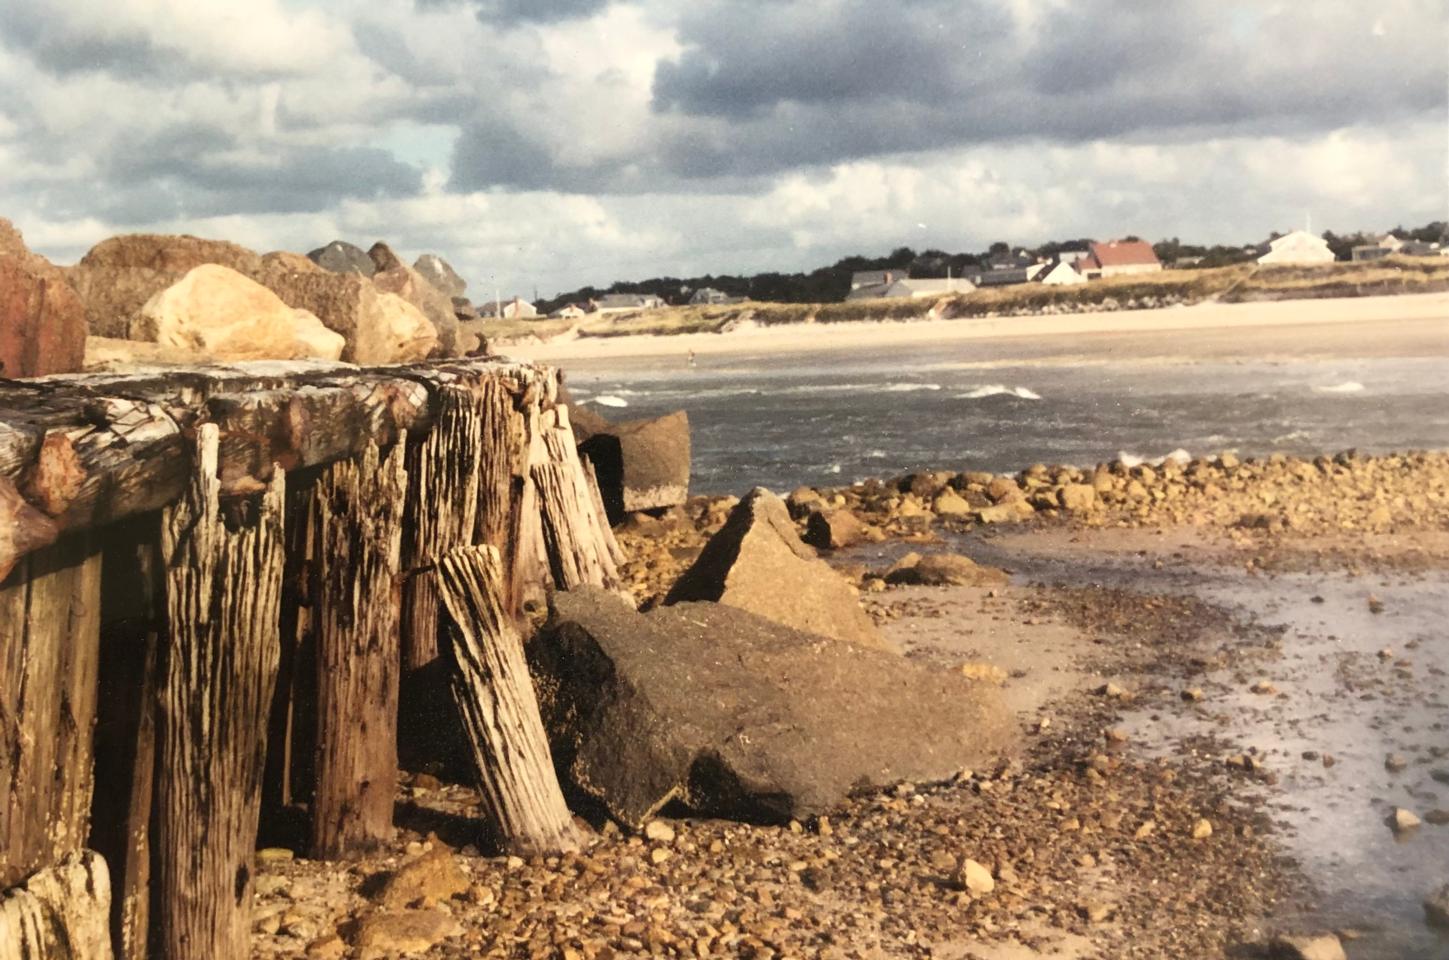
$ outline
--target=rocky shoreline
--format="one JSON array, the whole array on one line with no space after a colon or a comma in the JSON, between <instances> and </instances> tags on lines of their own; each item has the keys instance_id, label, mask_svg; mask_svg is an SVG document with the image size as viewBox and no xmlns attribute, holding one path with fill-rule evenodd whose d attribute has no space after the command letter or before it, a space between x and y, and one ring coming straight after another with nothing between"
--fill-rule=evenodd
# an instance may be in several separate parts
<instances>
[{"instance_id":1,"label":"rocky shoreline","mask_svg":"<svg viewBox=\"0 0 1449 960\"><path fill-rule=\"evenodd\" d=\"M1035 957L1342 956L1374 943L1375 931L1314 922L1314 880L1286 853L1268 804L1285 761L1223 739L1163 753L1132 732L1156 717L1207 717L1226 708L1230 687L1261 687L1283 654L1283 633L1210 601L1164 593L1125 569L1117 586L1073 586L1001 574L1025 548L1060 558L1130 556L1145 569L1222 565L1271 579L1297 564L1342 571L1449 568L1449 456L1437 452L1363 457L1350 453L1310 460L1218 458L1080 469L1037 465L1011 476L945 471L789 494L789 521L857 589L877 629L913 663L999 690L1013 709L1023 746L1018 758L958 771L946 780L872 788L824 815L755 824L708 818L668 805L633 834L607 819L579 825L590 838L580 852L530 860L490 855L482 841L478 791L440 779L441 770L414 770L400 790L397 845L352 864L305 862L280 849L262 854L256 957L602 957L657 956L1031 958ZM695 497L683 507L630 514L618 528L624 581L644 609L658 605L739 506L735 498ZM991 564L960 556L974 542L992 548ZM1437 915L1433 891L1422 891L1425 932Z\"/></svg>"}]
</instances>

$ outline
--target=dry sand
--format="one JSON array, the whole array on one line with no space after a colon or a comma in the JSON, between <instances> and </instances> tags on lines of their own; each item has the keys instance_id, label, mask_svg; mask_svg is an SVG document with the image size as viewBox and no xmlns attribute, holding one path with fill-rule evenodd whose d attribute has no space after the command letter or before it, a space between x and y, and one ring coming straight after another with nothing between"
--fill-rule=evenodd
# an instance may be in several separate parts
<instances>
[{"instance_id":1,"label":"dry sand","mask_svg":"<svg viewBox=\"0 0 1449 960\"><path fill-rule=\"evenodd\" d=\"M1419 353L1449 353L1449 293L1232 304L1211 303L1158 309L1023 317L795 325L737 330L726 334L685 334L666 336L593 337L504 346L500 352L517 359L550 362L566 360L729 353L783 353L830 349L864 348L967 340L1048 339L1064 351L1093 344L1102 349L1159 350L1171 353L1243 352L1245 336L1269 352L1331 352L1335 343L1352 343L1353 354L1391 349Z\"/></svg>"}]
</instances>

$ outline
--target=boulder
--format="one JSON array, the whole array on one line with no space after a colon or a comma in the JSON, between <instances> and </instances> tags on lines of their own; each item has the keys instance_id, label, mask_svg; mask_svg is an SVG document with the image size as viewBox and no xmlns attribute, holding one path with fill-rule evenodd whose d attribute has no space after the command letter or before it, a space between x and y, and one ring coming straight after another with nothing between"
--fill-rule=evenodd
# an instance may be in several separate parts
<instances>
[{"instance_id":1,"label":"boulder","mask_svg":"<svg viewBox=\"0 0 1449 960\"><path fill-rule=\"evenodd\" d=\"M288 304L312 312L329 329L343 336L346 342L341 359L357 364L376 364L410 362L426 358L437 348L436 329L414 306L393 295L380 293L371 281L359 275L318 270L284 270L278 260L263 273L270 288Z\"/></svg>"},{"instance_id":2,"label":"boulder","mask_svg":"<svg viewBox=\"0 0 1449 960\"><path fill-rule=\"evenodd\" d=\"M209 359L205 354L189 349L165 346L158 343L106 337L89 337L86 339L83 369L89 372L124 371L144 367L193 365L205 363Z\"/></svg>"},{"instance_id":3,"label":"boulder","mask_svg":"<svg viewBox=\"0 0 1449 960\"><path fill-rule=\"evenodd\" d=\"M1092 484L1072 483L1062 485L1058 492L1058 502L1063 509L1075 512L1089 511L1095 508L1097 504L1097 490Z\"/></svg>"},{"instance_id":4,"label":"boulder","mask_svg":"<svg viewBox=\"0 0 1449 960\"><path fill-rule=\"evenodd\" d=\"M943 517L965 517L973 513L975 508L964 498L948 487L936 496L932 504L932 511L937 515Z\"/></svg>"},{"instance_id":5,"label":"boulder","mask_svg":"<svg viewBox=\"0 0 1449 960\"><path fill-rule=\"evenodd\" d=\"M386 879L377 900L386 908L404 908L423 900L442 902L467 892L471 882L452 853L441 845L400 867Z\"/></svg>"},{"instance_id":6,"label":"boulder","mask_svg":"<svg viewBox=\"0 0 1449 960\"><path fill-rule=\"evenodd\" d=\"M371 278L375 270L375 265L367 253L355 245L339 240L334 240L325 246L312 250L307 254L307 258L325 270L336 273L349 273Z\"/></svg>"},{"instance_id":7,"label":"boulder","mask_svg":"<svg viewBox=\"0 0 1449 960\"><path fill-rule=\"evenodd\" d=\"M8 221L0 219L0 377L30 377L79 371L83 368L87 327L85 307L66 279L65 273L44 258L28 251L20 234Z\"/></svg>"},{"instance_id":8,"label":"boulder","mask_svg":"<svg viewBox=\"0 0 1449 960\"><path fill-rule=\"evenodd\" d=\"M907 555L915 559L907 564L905 557L887 573L885 580L890 584L933 586L956 585L998 585L1006 583L1008 578L1004 572L996 568L980 566L969 558L961 555L948 553L939 553L922 556Z\"/></svg>"},{"instance_id":9,"label":"boulder","mask_svg":"<svg viewBox=\"0 0 1449 960\"><path fill-rule=\"evenodd\" d=\"M993 478L986 486L986 493L993 503L997 504L1023 499L1023 494L1017 483L1010 478L997 476Z\"/></svg>"},{"instance_id":10,"label":"boulder","mask_svg":"<svg viewBox=\"0 0 1449 960\"><path fill-rule=\"evenodd\" d=\"M233 270L216 264L203 264L189 271L181 280L154 295L131 322L130 339L153 342L164 348L195 352L216 360L295 359L310 358L337 360L345 347L343 337L327 329L313 313L289 306L271 290Z\"/></svg>"},{"instance_id":11,"label":"boulder","mask_svg":"<svg viewBox=\"0 0 1449 960\"><path fill-rule=\"evenodd\" d=\"M594 433L580 445L580 452L589 456L596 469L601 491L611 522L617 523L628 513L680 505L687 499L690 474L690 436L688 416L682 410L661 417L612 423Z\"/></svg>"},{"instance_id":12,"label":"boulder","mask_svg":"<svg viewBox=\"0 0 1449 960\"><path fill-rule=\"evenodd\" d=\"M373 282L381 292L395 294L414 306L431 322L436 331L439 349L444 356L455 356L459 354L458 323L450 295L436 287L414 269L404 264L386 244L378 242L368 251L376 269L372 277Z\"/></svg>"},{"instance_id":13,"label":"boulder","mask_svg":"<svg viewBox=\"0 0 1449 960\"><path fill-rule=\"evenodd\" d=\"M434 287L451 298L462 298L468 285L447 261L435 254L423 254L413 263L413 269Z\"/></svg>"},{"instance_id":14,"label":"boulder","mask_svg":"<svg viewBox=\"0 0 1449 960\"><path fill-rule=\"evenodd\" d=\"M568 405L570 424L577 444L583 444L596 434L608 432L614 425L587 405L578 404L567 398L561 387L560 403Z\"/></svg>"},{"instance_id":15,"label":"boulder","mask_svg":"<svg viewBox=\"0 0 1449 960\"><path fill-rule=\"evenodd\" d=\"M455 318L461 323L478 321L480 319L476 308L468 298L457 296L451 298Z\"/></svg>"},{"instance_id":16,"label":"boulder","mask_svg":"<svg viewBox=\"0 0 1449 960\"><path fill-rule=\"evenodd\" d=\"M149 300L159 292L173 285L201 264L219 264L255 280L261 275L262 258L252 251L233 243L189 236L133 234L110 238L94 246L70 272L70 279L86 310L89 334L108 337L127 337L132 323Z\"/></svg>"},{"instance_id":17,"label":"boulder","mask_svg":"<svg viewBox=\"0 0 1449 960\"><path fill-rule=\"evenodd\" d=\"M820 492L811 487L802 485L791 492L785 499L790 517L795 520L807 519L810 515L825 509L826 503Z\"/></svg>"},{"instance_id":18,"label":"boulder","mask_svg":"<svg viewBox=\"0 0 1449 960\"><path fill-rule=\"evenodd\" d=\"M671 588L665 600L666 605L692 601L711 601L743 609L778 623L810 633L880 650L892 650L858 602L851 586L799 539L782 499L764 488L756 488L734 508L724 526L707 542L696 561Z\"/></svg>"},{"instance_id":19,"label":"boulder","mask_svg":"<svg viewBox=\"0 0 1449 960\"><path fill-rule=\"evenodd\" d=\"M828 512L817 511L811 514L807 522L803 542L820 549L836 550L845 548L859 542L864 536L864 526L852 511L844 508Z\"/></svg>"},{"instance_id":20,"label":"boulder","mask_svg":"<svg viewBox=\"0 0 1449 960\"><path fill-rule=\"evenodd\" d=\"M640 614L618 596L598 588L584 588L555 595L549 622L529 646L556 765L572 789L589 796L620 822L638 830L664 803L677 798L700 815L775 822L827 813L856 789L880 787L899 781L936 782L1002 755L1014 741L1010 716L994 687L972 683L956 673L855 644L827 641L726 605L690 601Z\"/></svg>"}]
</instances>

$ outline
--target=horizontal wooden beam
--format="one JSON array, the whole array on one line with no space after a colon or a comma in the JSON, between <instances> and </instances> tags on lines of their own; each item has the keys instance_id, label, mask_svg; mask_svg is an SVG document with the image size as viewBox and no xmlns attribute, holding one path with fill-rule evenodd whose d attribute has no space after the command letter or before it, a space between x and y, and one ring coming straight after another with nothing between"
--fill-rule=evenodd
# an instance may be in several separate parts
<instances>
[{"instance_id":1,"label":"horizontal wooden beam","mask_svg":"<svg viewBox=\"0 0 1449 960\"><path fill-rule=\"evenodd\" d=\"M387 367L367 367L310 361L264 361L192 368L151 369L132 374L76 374L26 380L0 380L0 486L10 514L27 517L30 535L0 539L0 578L25 554L65 531L93 527L161 508L179 498L187 483L189 439L201 423L217 423L221 437L220 470L224 496L252 494L266 486L275 463L289 471L328 464L357 454L370 442L388 446L403 431L419 436L431 427L440 386L499 380L519 396L542 390L547 406L558 393L554 372L500 358L477 358Z\"/></svg>"}]
</instances>

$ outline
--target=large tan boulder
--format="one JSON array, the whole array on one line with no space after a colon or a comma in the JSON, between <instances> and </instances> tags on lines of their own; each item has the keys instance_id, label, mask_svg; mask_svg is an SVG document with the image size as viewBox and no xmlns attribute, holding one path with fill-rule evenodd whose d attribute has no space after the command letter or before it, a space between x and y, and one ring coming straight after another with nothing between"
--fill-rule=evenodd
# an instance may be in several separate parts
<instances>
[{"instance_id":1,"label":"large tan boulder","mask_svg":"<svg viewBox=\"0 0 1449 960\"><path fill-rule=\"evenodd\" d=\"M127 337L132 323L146 303L159 292L171 286L201 264L219 264L256 280L260 275L263 259L252 251L233 243L189 236L134 234L109 238L94 246L70 272L70 279L85 308L91 334L106 337Z\"/></svg>"},{"instance_id":2,"label":"large tan boulder","mask_svg":"<svg viewBox=\"0 0 1449 960\"><path fill-rule=\"evenodd\" d=\"M868 614L862 609L850 584L800 540L783 500L765 488L756 488L734 508L724 526L708 541L693 565L678 579L665 599L666 604L694 601L711 601L739 608L792 628L870 648L893 650L893 646L879 634Z\"/></svg>"},{"instance_id":3,"label":"large tan boulder","mask_svg":"<svg viewBox=\"0 0 1449 960\"><path fill-rule=\"evenodd\" d=\"M207 362L208 357L198 351L155 343L122 338L92 337L86 339L84 358L84 370L88 372L121 372L143 367L200 365Z\"/></svg>"},{"instance_id":4,"label":"large tan boulder","mask_svg":"<svg viewBox=\"0 0 1449 960\"><path fill-rule=\"evenodd\" d=\"M315 314L327 328L343 336L346 342L342 356L345 361L361 364L379 364L416 361L425 358L438 347L437 331L432 324L419 310L397 296L381 293L370 280L355 273L336 273L319 268L310 262L305 266L276 258L263 267L263 282L287 303Z\"/></svg>"},{"instance_id":5,"label":"large tan boulder","mask_svg":"<svg viewBox=\"0 0 1449 960\"><path fill-rule=\"evenodd\" d=\"M451 296L433 285L416 270L406 264L384 243L378 241L368 252L375 266L372 281L381 292L395 294L419 309L433 325L437 331L439 351L446 356L454 356L459 354L458 323Z\"/></svg>"},{"instance_id":6,"label":"large tan boulder","mask_svg":"<svg viewBox=\"0 0 1449 960\"><path fill-rule=\"evenodd\" d=\"M325 327L312 312L291 307L269 289L230 268L210 263L195 267L179 281L152 296L129 325L129 338L156 343L165 348L197 352L218 360L291 359L312 358L337 360L346 346L343 337Z\"/></svg>"},{"instance_id":7,"label":"large tan boulder","mask_svg":"<svg viewBox=\"0 0 1449 960\"><path fill-rule=\"evenodd\" d=\"M85 309L61 269L28 250L19 231L6 220L0 218L0 377L29 377L82 370L86 336Z\"/></svg>"}]
</instances>

